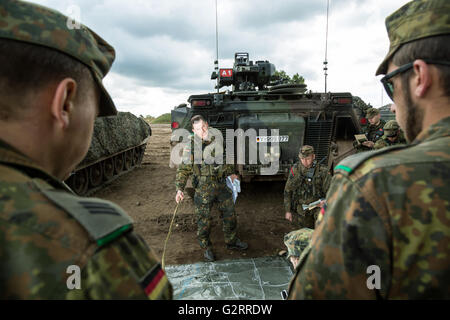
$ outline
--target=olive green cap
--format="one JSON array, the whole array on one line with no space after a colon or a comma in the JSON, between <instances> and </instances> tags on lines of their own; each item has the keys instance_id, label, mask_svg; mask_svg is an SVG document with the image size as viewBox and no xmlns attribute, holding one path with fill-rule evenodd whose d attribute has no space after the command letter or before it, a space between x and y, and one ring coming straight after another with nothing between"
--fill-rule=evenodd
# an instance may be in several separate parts
<instances>
[{"instance_id":1,"label":"olive green cap","mask_svg":"<svg viewBox=\"0 0 450 320\"><path fill-rule=\"evenodd\" d=\"M399 128L400 128L396 120L390 120L385 124L383 128L384 132L387 137L393 137L397 135L398 133Z\"/></svg>"},{"instance_id":2,"label":"olive green cap","mask_svg":"<svg viewBox=\"0 0 450 320\"><path fill-rule=\"evenodd\" d=\"M300 150L299 155L300 158L305 158L309 156L314 154L314 148L312 146L308 145L304 145Z\"/></svg>"},{"instance_id":3,"label":"olive green cap","mask_svg":"<svg viewBox=\"0 0 450 320\"><path fill-rule=\"evenodd\" d=\"M374 108L371 108L366 111L366 116L369 120L370 119L375 116L379 114L380 113L378 109Z\"/></svg>"},{"instance_id":4,"label":"olive green cap","mask_svg":"<svg viewBox=\"0 0 450 320\"><path fill-rule=\"evenodd\" d=\"M69 18L59 12L40 5L34 4L28 2L12 0L2 0L0 3L0 38L4 38L36 45L42 46L59 51L79 61L88 67L91 71L93 76L101 91L99 116L116 115L117 111L111 98L102 83L102 79L108 73L115 58L115 51L113 47L91 30L82 24L71 29L68 26Z\"/></svg>"},{"instance_id":5,"label":"olive green cap","mask_svg":"<svg viewBox=\"0 0 450 320\"><path fill-rule=\"evenodd\" d=\"M382 74L386 74L389 61L397 50L404 44L409 42L428 37L446 34L450 33L450 0L415 0L406 4L386 18L385 22L387 31L390 41L390 45L388 53L376 71L376 75Z\"/></svg>"}]
</instances>

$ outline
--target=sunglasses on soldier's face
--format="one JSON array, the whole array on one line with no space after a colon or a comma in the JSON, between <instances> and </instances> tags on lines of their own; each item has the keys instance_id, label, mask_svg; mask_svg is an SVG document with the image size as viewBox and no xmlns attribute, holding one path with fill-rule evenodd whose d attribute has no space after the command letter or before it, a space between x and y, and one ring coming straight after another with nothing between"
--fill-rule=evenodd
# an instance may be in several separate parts
<instances>
[{"instance_id":1,"label":"sunglasses on soldier's face","mask_svg":"<svg viewBox=\"0 0 450 320\"><path fill-rule=\"evenodd\" d=\"M395 76L407 71L408 70L413 67L413 62L411 62L401 66L395 70L387 74L380 80L384 87L389 97L393 100L394 86L391 80ZM422 60L428 64L434 64L450 66L450 62L444 61L435 60L427 59L420 59Z\"/></svg>"}]
</instances>

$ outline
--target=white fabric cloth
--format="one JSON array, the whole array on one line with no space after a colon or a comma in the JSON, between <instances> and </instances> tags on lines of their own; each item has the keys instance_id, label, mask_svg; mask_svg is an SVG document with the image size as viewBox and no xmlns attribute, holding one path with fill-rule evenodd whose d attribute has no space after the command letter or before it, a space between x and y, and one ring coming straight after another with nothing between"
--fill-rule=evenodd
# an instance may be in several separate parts
<instances>
[{"instance_id":1,"label":"white fabric cloth","mask_svg":"<svg viewBox=\"0 0 450 320\"><path fill-rule=\"evenodd\" d=\"M236 178L233 183L230 176L228 176L226 180L227 187L231 189L233 193L233 199L234 203L235 203L239 193L241 192L240 183L240 181Z\"/></svg>"}]
</instances>

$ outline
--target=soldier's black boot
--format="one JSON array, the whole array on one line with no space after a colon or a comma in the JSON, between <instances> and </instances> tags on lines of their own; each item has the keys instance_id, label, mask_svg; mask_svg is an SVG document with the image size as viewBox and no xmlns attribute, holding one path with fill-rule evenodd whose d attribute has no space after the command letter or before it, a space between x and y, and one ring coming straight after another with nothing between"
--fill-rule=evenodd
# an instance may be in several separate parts
<instances>
[{"instance_id":1,"label":"soldier's black boot","mask_svg":"<svg viewBox=\"0 0 450 320\"><path fill-rule=\"evenodd\" d=\"M204 257L207 262L211 262L215 260L214 254L213 253L211 249L212 248L208 248L205 250Z\"/></svg>"},{"instance_id":2,"label":"soldier's black boot","mask_svg":"<svg viewBox=\"0 0 450 320\"><path fill-rule=\"evenodd\" d=\"M246 250L248 248L248 244L239 240L237 237L236 240L233 244L227 244L227 248L229 249L242 250Z\"/></svg>"}]
</instances>

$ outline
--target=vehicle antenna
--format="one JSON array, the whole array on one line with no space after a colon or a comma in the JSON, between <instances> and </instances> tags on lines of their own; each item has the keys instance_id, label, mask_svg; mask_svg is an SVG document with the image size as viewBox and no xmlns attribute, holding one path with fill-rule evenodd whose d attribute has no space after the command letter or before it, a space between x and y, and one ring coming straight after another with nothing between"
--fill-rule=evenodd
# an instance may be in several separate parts
<instances>
[{"instance_id":1,"label":"vehicle antenna","mask_svg":"<svg viewBox=\"0 0 450 320\"><path fill-rule=\"evenodd\" d=\"M215 0L216 18L216 54L215 67L215 71L218 76L219 72L219 68L218 61L219 57L218 40L218 15L217 4L217 0ZM217 93L219 93L219 77L217 77L216 81Z\"/></svg>"},{"instance_id":2,"label":"vehicle antenna","mask_svg":"<svg viewBox=\"0 0 450 320\"><path fill-rule=\"evenodd\" d=\"M382 86L381 91L381 108L383 105L383 93L384 89Z\"/></svg>"},{"instance_id":3,"label":"vehicle antenna","mask_svg":"<svg viewBox=\"0 0 450 320\"><path fill-rule=\"evenodd\" d=\"M325 61L323 62L324 66L323 71L324 69L325 83L325 94L327 91L327 72L328 68L327 67L328 63L327 58L327 51L328 33L328 26L329 8L329 0L327 0L327 11L326 30L326 36L325 55Z\"/></svg>"}]
</instances>

